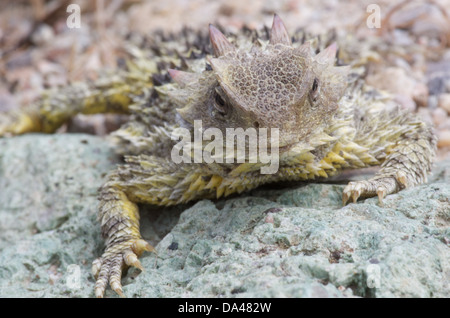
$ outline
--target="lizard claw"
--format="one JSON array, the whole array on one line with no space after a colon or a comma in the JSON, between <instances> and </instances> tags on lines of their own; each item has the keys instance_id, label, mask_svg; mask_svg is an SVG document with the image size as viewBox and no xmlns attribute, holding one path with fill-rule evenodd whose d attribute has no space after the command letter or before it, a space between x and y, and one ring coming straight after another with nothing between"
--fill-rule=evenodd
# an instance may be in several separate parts
<instances>
[{"instance_id":1,"label":"lizard claw","mask_svg":"<svg viewBox=\"0 0 450 318\"><path fill-rule=\"evenodd\" d=\"M355 189L352 194L352 197L353 203L356 203L358 198L360 197L361 193L361 191L357 189Z\"/></svg>"},{"instance_id":2,"label":"lizard claw","mask_svg":"<svg viewBox=\"0 0 450 318\"><path fill-rule=\"evenodd\" d=\"M378 196L380 205L383 206L383 200L386 195L398 192L401 188L395 177L380 177L368 180L362 181L351 182L344 188L343 195L343 205L346 205L351 197L354 204L360 198L367 198L371 197Z\"/></svg>"},{"instance_id":3,"label":"lizard claw","mask_svg":"<svg viewBox=\"0 0 450 318\"><path fill-rule=\"evenodd\" d=\"M350 198L352 199L353 203L356 203L358 199L361 195L363 192L363 188L360 182L350 182L344 190L343 193L343 205L346 205Z\"/></svg>"},{"instance_id":4,"label":"lizard claw","mask_svg":"<svg viewBox=\"0 0 450 318\"><path fill-rule=\"evenodd\" d=\"M148 244L145 240L139 239L124 242L108 247L102 256L94 261L92 265L92 273L96 279L95 288L95 296L102 299L108 283L112 289L121 297L125 297L122 289L121 280L123 269L132 266L137 268L143 271L144 269L138 258L144 251L154 251L153 247Z\"/></svg>"},{"instance_id":5,"label":"lizard claw","mask_svg":"<svg viewBox=\"0 0 450 318\"><path fill-rule=\"evenodd\" d=\"M387 193L387 189L383 186L381 186L377 188L377 194L379 201L380 206L384 206L383 201L383 200Z\"/></svg>"},{"instance_id":6,"label":"lizard claw","mask_svg":"<svg viewBox=\"0 0 450 318\"><path fill-rule=\"evenodd\" d=\"M342 202L343 206L345 206L350 196L349 195L346 191L345 193L345 190L344 190L342 198Z\"/></svg>"}]
</instances>

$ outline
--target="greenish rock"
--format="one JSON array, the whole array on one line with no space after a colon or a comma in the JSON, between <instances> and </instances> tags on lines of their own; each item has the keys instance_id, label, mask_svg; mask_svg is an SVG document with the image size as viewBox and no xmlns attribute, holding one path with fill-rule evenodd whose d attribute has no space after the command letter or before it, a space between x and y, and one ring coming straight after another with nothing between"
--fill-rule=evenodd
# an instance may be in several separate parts
<instances>
[{"instance_id":1,"label":"greenish rock","mask_svg":"<svg viewBox=\"0 0 450 318\"><path fill-rule=\"evenodd\" d=\"M330 183L295 184L266 186L243 195L216 201L204 200L188 205L169 208L141 207L141 233L156 248L157 252L144 254L141 261L146 270L142 273L131 268L123 280L125 294L130 297L449 297L450 265L449 233L450 209L450 160L437 163L428 183L388 196L381 208L375 198L341 207L341 195L346 181L337 179ZM96 193L106 174L120 162L108 140L98 137L78 134L48 135L35 134L18 137L0 139L0 297L93 297L94 280L90 272L92 261L102 253L103 246L96 214L97 202ZM107 290L106 297L117 297L112 291Z\"/></svg>"}]
</instances>

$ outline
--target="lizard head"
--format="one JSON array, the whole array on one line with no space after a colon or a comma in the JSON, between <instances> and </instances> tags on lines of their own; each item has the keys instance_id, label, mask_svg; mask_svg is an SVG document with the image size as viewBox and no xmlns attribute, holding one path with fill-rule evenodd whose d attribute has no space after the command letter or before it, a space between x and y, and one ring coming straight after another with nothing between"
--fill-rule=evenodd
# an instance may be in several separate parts
<instances>
[{"instance_id":1,"label":"lizard head","mask_svg":"<svg viewBox=\"0 0 450 318\"><path fill-rule=\"evenodd\" d=\"M210 24L209 33L215 56L207 60L213 68L199 74L173 70L169 72L174 80L181 86L173 95L179 107L178 112L185 121L192 124L194 120L201 120L204 128L213 127L218 128L225 132L225 128L279 128L279 147L287 147L305 139L315 131L324 129L338 108L338 102L344 92L346 84L347 67L335 67L336 44L331 45L316 55L313 53L309 42L296 46L292 45L291 40L281 19L275 14L271 30L269 43L262 48L255 46L249 51L239 50L216 28Z\"/></svg>"}]
</instances>

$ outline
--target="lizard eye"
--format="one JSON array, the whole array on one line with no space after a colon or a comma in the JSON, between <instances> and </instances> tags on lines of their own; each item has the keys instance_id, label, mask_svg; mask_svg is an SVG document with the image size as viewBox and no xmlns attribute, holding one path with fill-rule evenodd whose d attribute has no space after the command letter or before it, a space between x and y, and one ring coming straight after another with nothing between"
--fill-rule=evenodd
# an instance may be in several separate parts
<instances>
[{"instance_id":1,"label":"lizard eye","mask_svg":"<svg viewBox=\"0 0 450 318\"><path fill-rule=\"evenodd\" d=\"M224 116L227 112L227 105L225 101L217 91L215 91L214 94L214 105L219 114Z\"/></svg>"},{"instance_id":2,"label":"lizard eye","mask_svg":"<svg viewBox=\"0 0 450 318\"><path fill-rule=\"evenodd\" d=\"M215 103L221 108L223 108L225 106L225 102L222 98L218 93L215 93Z\"/></svg>"},{"instance_id":3,"label":"lizard eye","mask_svg":"<svg viewBox=\"0 0 450 318\"><path fill-rule=\"evenodd\" d=\"M312 85L311 89L309 93L309 97L310 101L311 104L315 102L318 98L320 93L320 89L319 82L317 78L315 78Z\"/></svg>"}]
</instances>

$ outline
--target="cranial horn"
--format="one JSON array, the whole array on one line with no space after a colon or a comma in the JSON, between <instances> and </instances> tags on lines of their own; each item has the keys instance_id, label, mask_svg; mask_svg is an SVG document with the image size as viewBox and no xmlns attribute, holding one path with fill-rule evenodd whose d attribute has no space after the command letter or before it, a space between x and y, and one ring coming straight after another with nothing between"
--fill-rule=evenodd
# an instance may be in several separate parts
<instances>
[{"instance_id":1,"label":"cranial horn","mask_svg":"<svg viewBox=\"0 0 450 318\"><path fill-rule=\"evenodd\" d=\"M213 46L214 53L216 57L219 57L231 52L235 51L235 48L219 30L211 24L209 26L209 33L211 42Z\"/></svg>"},{"instance_id":2,"label":"cranial horn","mask_svg":"<svg viewBox=\"0 0 450 318\"><path fill-rule=\"evenodd\" d=\"M295 51L300 54L300 55L309 57L311 56L312 48L311 41L307 41L300 46L294 49L294 51Z\"/></svg>"},{"instance_id":3,"label":"cranial horn","mask_svg":"<svg viewBox=\"0 0 450 318\"><path fill-rule=\"evenodd\" d=\"M272 30L271 28L270 39L270 43L273 45L278 44L291 45L291 40L283 22L280 17L276 14L275 14L273 19Z\"/></svg>"},{"instance_id":4,"label":"cranial horn","mask_svg":"<svg viewBox=\"0 0 450 318\"><path fill-rule=\"evenodd\" d=\"M188 84L193 82L194 81L198 80L199 75L196 73L185 72L183 71L172 69L168 69L168 72L172 79L178 84L182 87L184 87Z\"/></svg>"},{"instance_id":5,"label":"cranial horn","mask_svg":"<svg viewBox=\"0 0 450 318\"><path fill-rule=\"evenodd\" d=\"M322 51L315 57L316 61L322 64L334 64L335 59L337 50L337 46L336 42L334 42Z\"/></svg>"}]
</instances>

